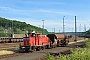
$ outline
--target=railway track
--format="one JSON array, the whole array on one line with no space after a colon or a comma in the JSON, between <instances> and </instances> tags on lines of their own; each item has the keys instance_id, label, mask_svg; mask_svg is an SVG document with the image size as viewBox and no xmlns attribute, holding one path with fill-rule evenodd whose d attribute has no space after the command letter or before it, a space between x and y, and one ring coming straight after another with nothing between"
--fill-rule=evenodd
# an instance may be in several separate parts
<instances>
[{"instance_id":1,"label":"railway track","mask_svg":"<svg viewBox=\"0 0 90 60\"><path fill-rule=\"evenodd\" d=\"M18 49L19 48L19 44L24 44L21 42L17 42L19 43L0 43L0 50L9 50Z\"/></svg>"},{"instance_id":2,"label":"railway track","mask_svg":"<svg viewBox=\"0 0 90 60\"><path fill-rule=\"evenodd\" d=\"M39 51L34 52L32 53L33 52L23 53L17 53L6 55L1 55L0 58L2 60L9 60L15 58L16 58L15 60L19 60L21 59L17 59L16 57L18 57L18 58L24 56L28 56L27 55L29 56L29 60L36 59L34 60L38 59L39 56L40 58L44 55L49 53L53 55L56 54L60 53L60 51L64 50L63 52L69 50L69 48L65 47L59 47L59 48L47 49ZM22 59L25 60L27 58L25 57L26 58L23 57L21 60L22 60ZM61 50L59 51L60 48ZM33 56L34 56L34 57L33 58Z\"/></svg>"},{"instance_id":3,"label":"railway track","mask_svg":"<svg viewBox=\"0 0 90 60\"><path fill-rule=\"evenodd\" d=\"M17 53L6 55L1 55L0 58L1 59L3 60L5 58L7 60L9 56L10 57L13 58L17 56L20 57L18 56L30 55L32 58L35 54L36 55L40 53L40 55L41 53L40 57L36 57L35 60L39 60L44 59L42 57L44 56L42 54L45 54L50 53L52 55L57 55L61 53L66 53L70 51L70 49L66 47L58 47L60 48L56 47L58 48L49 49L41 50L42 51L38 51L31 53L33 52L25 53ZM72 46L75 44L70 44L72 45L68 45L68 47L73 48L74 47L76 46ZM29 60L31 59L32 60L31 57ZM78 43L80 43L79 41ZM17 43L16 44L17 46ZM3 44L2 45L3 47ZM7 45L7 44L6 43L6 45ZM11 45L12 45L12 44L11 43ZM71 46L72 47L70 47L70 46ZM63 49L65 50L62 50ZM58 50L58 51L57 52L57 50Z\"/></svg>"}]
</instances>

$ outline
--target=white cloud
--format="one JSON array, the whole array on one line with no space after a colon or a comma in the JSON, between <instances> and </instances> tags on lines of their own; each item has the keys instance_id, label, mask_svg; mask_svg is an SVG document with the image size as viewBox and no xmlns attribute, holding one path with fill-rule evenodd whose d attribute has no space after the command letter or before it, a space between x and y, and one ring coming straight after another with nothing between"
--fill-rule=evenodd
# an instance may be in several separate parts
<instances>
[{"instance_id":1,"label":"white cloud","mask_svg":"<svg viewBox=\"0 0 90 60\"><path fill-rule=\"evenodd\" d=\"M0 9L1 9L5 11L9 11L13 12L20 11L9 7L0 7Z\"/></svg>"},{"instance_id":2,"label":"white cloud","mask_svg":"<svg viewBox=\"0 0 90 60\"><path fill-rule=\"evenodd\" d=\"M15 1L17 2L27 4L66 4L66 3L54 2L36 2L24 1Z\"/></svg>"},{"instance_id":3,"label":"white cloud","mask_svg":"<svg viewBox=\"0 0 90 60\"><path fill-rule=\"evenodd\" d=\"M1 7L0 5L0 9L6 12L12 13L16 13L15 14L17 13L19 14L24 10L20 10L9 7Z\"/></svg>"},{"instance_id":4,"label":"white cloud","mask_svg":"<svg viewBox=\"0 0 90 60\"><path fill-rule=\"evenodd\" d=\"M61 15L59 14L71 15L73 14L69 12L59 11L47 10L40 9L34 10L22 10L9 7L1 7L0 5L0 9L1 9L6 12L14 14L22 14L26 16L32 16L29 14L36 14L36 12L40 14L44 13L48 15L49 14L53 15L57 14Z\"/></svg>"},{"instance_id":5,"label":"white cloud","mask_svg":"<svg viewBox=\"0 0 90 60\"><path fill-rule=\"evenodd\" d=\"M32 10L32 12L41 12L48 13L59 14L71 15L74 15L70 12L58 11L49 10L45 10L39 9L41 10Z\"/></svg>"}]
</instances>

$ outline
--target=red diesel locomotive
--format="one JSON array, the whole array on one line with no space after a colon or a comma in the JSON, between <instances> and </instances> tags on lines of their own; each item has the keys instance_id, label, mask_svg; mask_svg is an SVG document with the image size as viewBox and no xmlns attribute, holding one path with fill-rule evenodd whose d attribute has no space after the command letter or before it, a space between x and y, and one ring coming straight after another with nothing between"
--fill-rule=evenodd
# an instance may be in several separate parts
<instances>
[{"instance_id":1,"label":"red diesel locomotive","mask_svg":"<svg viewBox=\"0 0 90 60\"><path fill-rule=\"evenodd\" d=\"M28 51L41 50L42 48L42 50L46 48L49 48L50 46L50 42L49 38L44 35L40 35L39 33L29 33L28 36L23 38L23 45L20 45L20 50L24 51Z\"/></svg>"},{"instance_id":2,"label":"red diesel locomotive","mask_svg":"<svg viewBox=\"0 0 90 60\"><path fill-rule=\"evenodd\" d=\"M66 46L67 45L69 40L68 41L68 36L63 34L49 34L46 36L47 35L42 35L38 33L29 33L28 36L24 37L23 40L23 45L20 45L19 49L20 47L20 51L26 51L24 52L33 51L42 50L46 48L53 48L54 46L54 48L58 46Z\"/></svg>"}]
</instances>

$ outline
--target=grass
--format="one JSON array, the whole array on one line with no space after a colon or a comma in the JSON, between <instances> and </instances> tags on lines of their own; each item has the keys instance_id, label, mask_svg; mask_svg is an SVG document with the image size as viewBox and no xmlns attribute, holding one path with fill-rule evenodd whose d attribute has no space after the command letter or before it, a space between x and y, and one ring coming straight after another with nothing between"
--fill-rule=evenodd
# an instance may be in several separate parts
<instances>
[{"instance_id":1,"label":"grass","mask_svg":"<svg viewBox=\"0 0 90 60\"><path fill-rule=\"evenodd\" d=\"M45 55L46 59L47 60L90 60L90 40L87 40L86 43L86 48L77 48L74 50L71 49L72 53L73 54L64 55L60 54L60 55L55 57L50 55L49 53L46 57Z\"/></svg>"}]
</instances>

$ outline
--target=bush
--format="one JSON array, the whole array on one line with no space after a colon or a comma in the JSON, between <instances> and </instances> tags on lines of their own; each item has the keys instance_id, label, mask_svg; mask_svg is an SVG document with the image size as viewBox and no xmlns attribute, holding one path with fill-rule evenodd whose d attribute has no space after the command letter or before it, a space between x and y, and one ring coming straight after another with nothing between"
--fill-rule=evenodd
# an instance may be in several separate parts
<instances>
[{"instance_id":1,"label":"bush","mask_svg":"<svg viewBox=\"0 0 90 60\"><path fill-rule=\"evenodd\" d=\"M51 59L56 60L90 60L90 40L87 40L86 43L86 48L76 48L76 50L72 50L71 48L72 54L66 55L62 55L62 53L58 59L56 57L52 58L53 56L52 57L49 53L46 58L48 59L46 60L53 60Z\"/></svg>"},{"instance_id":2,"label":"bush","mask_svg":"<svg viewBox=\"0 0 90 60\"><path fill-rule=\"evenodd\" d=\"M7 37L9 35L5 33L0 33L0 37Z\"/></svg>"}]
</instances>

